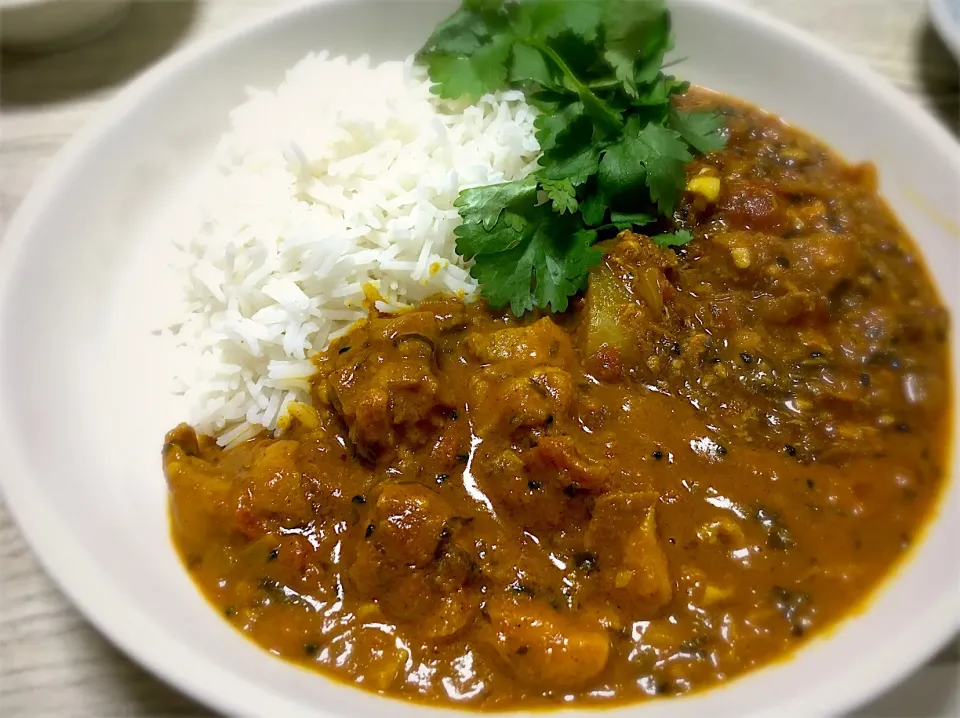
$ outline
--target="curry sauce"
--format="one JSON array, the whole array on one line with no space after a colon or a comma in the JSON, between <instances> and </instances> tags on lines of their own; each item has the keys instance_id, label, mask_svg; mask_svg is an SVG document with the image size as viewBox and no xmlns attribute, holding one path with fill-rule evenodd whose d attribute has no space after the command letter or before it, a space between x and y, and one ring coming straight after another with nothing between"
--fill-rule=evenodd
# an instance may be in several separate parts
<instances>
[{"instance_id":1,"label":"curry sauce","mask_svg":"<svg viewBox=\"0 0 960 718\"><path fill-rule=\"evenodd\" d=\"M285 658L370 690L424 702L494 710L627 701L703 689L786 655L858 608L917 539L944 485L950 402L948 320L912 242L879 197L871 166L847 166L819 142L748 105L696 90L681 100L688 106L716 108L725 115L728 146L689 165L686 196L669 229L688 229L696 238L684 247L663 248L629 231L608 239L585 292L564 315L516 317L475 303L437 297L399 315L372 314L315 359L311 406L292 404L279 437L264 435L226 450L184 425L169 433L164 449L175 544L197 585L225 617L260 645Z\"/></svg>"}]
</instances>

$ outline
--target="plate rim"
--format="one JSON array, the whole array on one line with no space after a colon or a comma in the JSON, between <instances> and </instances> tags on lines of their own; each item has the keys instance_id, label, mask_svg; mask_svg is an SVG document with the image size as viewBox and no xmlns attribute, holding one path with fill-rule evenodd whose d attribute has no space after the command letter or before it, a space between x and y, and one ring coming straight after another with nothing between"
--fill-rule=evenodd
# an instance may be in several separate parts
<instances>
[{"instance_id":1,"label":"plate rim","mask_svg":"<svg viewBox=\"0 0 960 718\"><path fill-rule=\"evenodd\" d=\"M203 704L231 715L325 715L321 708L315 712L269 688L250 687L239 676L196 656L188 645L167 636L148 614L132 603L118 600L105 589L112 584L93 557L71 545L69 532L52 520L52 512L29 480L8 477L30 477L25 459L4 432L0 432L0 452L8 459L0 475L0 493L9 507L11 518L46 573L69 600L97 630L126 655L164 681ZM35 222L68 185L67 178L141 100L186 71L197 61L264 28L345 0L299 0L194 40L123 87L62 147L15 211L0 245L0 310L9 306L11 281ZM825 691L811 691L789 706L776 706L776 715L807 715L848 712L904 678L952 638L960 626L960 606L946 596L932 609L912 622L910 635L867 658L855 673L862 677L824 698ZM750 7L716 0L675 0L689 6L718 6L761 32L793 42L841 67L903 113L919 130L944 151L960 176L960 143L918 103L868 67L810 33ZM0 427L12 423L0 386ZM945 494L960 475L949 477ZM0 376L4 371L4 353L0 350ZM896 573L885 580L896 581ZM895 571L902 571L909 559Z\"/></svg>"}]
</instances>

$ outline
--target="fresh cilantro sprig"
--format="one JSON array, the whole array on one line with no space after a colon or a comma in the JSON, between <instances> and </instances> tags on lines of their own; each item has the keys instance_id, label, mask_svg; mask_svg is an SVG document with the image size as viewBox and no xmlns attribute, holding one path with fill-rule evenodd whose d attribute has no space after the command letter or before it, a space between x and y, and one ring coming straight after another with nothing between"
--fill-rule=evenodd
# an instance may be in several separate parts
<instances>
[{"instance_id":1,"label":"fresh cilantro sprig","mask_svg":"<svg viewBox=\"0 0 960 718\"><path fill-rule=\"evenodd\" d=\"M671 97L686 91L689 85L663 72L665 55L672 48L671 19L663 0L465 0L459 10L441 23L416 57L428 69L435 93L444 98L477 100L483 95L508 88L519 88L540 112L534 124L542 153L537 170L524 180L463 190L456 202L463 223L456 229L458 254L473 262L471 272L492 307L509 306L517 316L534 308L564 312L571 296L585 288L590 267L600 261L601 252L592 246L601 234L622 229L661 225L673 214L685 185L685 166L696 154L723 148L722 121L715 113L682 111L674 107ZM653 234L652 241L662 246L679 246L692 240L690 232Z\"/></svg>"}]
</instances>

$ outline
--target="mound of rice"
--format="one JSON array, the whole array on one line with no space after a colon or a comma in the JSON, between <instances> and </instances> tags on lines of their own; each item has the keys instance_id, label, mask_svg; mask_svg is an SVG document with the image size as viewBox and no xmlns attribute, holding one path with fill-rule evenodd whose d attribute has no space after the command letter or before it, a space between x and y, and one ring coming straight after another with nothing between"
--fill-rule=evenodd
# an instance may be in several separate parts
<instances>
[{"instance_id":1,"label":"mound of rice","mask_svg":"<svg viewBox=\"0 0 960 718\"><path fill-rule=\"evenodd\" d=\"M183 281L184 306L171 327L179 348L178 389L186 395L190 423L202 431L219 435L223 445L273 427L291 400L309 400L307 381L313 369L309 358L363 316L364 284L372 285L384 299L378 307L387 310L408 306L440 291L471 297L478 287L455 252L454 229L460 221L453 203L462 188L519 179L535 168L539 150L532 125L535 114L518 91L488 96L475 105L453 104L431 95L429 79L409 61L371 66L367 58L351 61L322 54L308 56L289 71L275 92L250 91L249 100L230 114L231 127L216 149L216 173L201 197L203 219L196 233L182 241L176 269Z\"/></svg>"}]
</instances>

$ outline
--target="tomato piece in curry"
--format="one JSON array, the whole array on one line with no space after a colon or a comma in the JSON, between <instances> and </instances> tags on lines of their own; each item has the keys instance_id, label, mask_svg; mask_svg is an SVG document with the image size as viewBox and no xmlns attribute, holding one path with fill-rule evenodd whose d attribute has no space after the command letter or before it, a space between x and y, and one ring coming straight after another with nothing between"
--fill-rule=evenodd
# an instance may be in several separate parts
<instances>
[{"instance_id":1,"label":"tomato piece in curry","mask_svg":"<svg viewBox=\"0 0 960 718\"><path fill-rule=\"evenodd\" d=\"M226 450L184 425L169 433L163 452L176 546L198 587L238 629L275 654L368 689L423 702L491 709L625 701L700 690L782 657L857 609L921 534L944 484L949 410L948 321L915 247L879 197L871 166L848 166L816 140L745 104L695 90L682 103L717 108L726 116L727 149L695 160L688 168L688 191L673 223L696 236L682 248L659 248L646 237L626 232L605 243L606 259L591 272L588 289L564 315L515 317L478 303L436 298L400 315L372 315L317 358L311 406L293 404L278 438L264 435Z\"/></svg>"}]
</instances>

